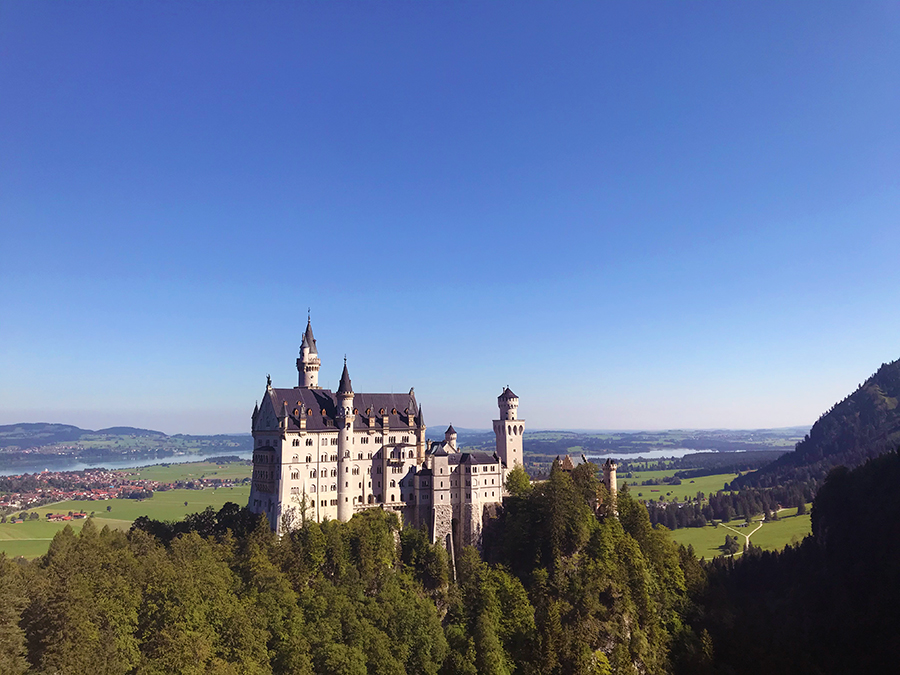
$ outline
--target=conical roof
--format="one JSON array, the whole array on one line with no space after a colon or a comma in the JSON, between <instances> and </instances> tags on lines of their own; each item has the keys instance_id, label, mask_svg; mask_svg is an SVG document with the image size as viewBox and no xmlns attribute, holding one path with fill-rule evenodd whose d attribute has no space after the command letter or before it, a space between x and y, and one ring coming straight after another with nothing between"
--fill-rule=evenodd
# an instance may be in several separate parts
<instances>
[{"instance_id":1,"label":"conical roof","mask_svg":"<svg viewBox=\"0 0 900 675\"><path fill-rule=\"evenodd\" d=\"M345 360L343 371L338 389L336 394L352 394L353 392L348 370L347 365Z\"/></svg>"},{"instance_id":2,"label":"conical roof","mask_svg":"<svg viewBox=\"0 0 900 675\"><path fill-rule=\"evenodd\" d=\"M451 424L446 431L445 434L457 434L457 433L453 426Z\"/></svg>"},{"instance_id":3,"label":"conical roof","mask_svg":"<svg viewBox=\"0 0 900 675\"><path fill-rule=\"evenodd\" d=\"M518 398L516 394L507 386L504 390L502 394L497 399L504 400Z\"/></svg>"},{"instance_id":4,"label":"conical roof","mask_svg":"<svg viewBox=\"0 0 900 675\"><path fill-rule=\"evenodd\" d=\"M316 341L313 335L313 332L311 326L311 318L308 318L308 323L302 340L301 349L304 347L308 347L311 354L317 354Z\"/></svg>"}]
</instances>

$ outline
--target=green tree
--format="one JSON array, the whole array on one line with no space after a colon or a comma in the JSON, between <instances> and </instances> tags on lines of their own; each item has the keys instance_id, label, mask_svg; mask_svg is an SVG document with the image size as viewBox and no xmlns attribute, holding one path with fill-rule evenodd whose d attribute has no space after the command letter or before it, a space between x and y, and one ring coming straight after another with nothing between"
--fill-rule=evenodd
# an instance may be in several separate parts
<instances>
[{"instance_id":1,"label":"green tree","mask_svg":"<svg viewBox=\"0 0 900 675\"><path fill-rule=\"evenodd\" d=\"M518 497L523 497L528 495L532 489L532 484L529 476L522 465L516 464L513 468L507 475L505 486L508 493L513 496Z\"/></svg>"}]
</instances>

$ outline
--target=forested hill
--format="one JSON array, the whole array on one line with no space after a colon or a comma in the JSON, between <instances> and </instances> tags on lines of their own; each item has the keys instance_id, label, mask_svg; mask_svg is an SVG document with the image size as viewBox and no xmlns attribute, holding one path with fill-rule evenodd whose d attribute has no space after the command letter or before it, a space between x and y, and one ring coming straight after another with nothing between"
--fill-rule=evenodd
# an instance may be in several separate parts
<instances>
[{"instance_id":1,"label":"forested hill","mask_svg":"<svg viewBox=\"0 0 900 675\"><path fill-rule=\"evenodd\" d=\"M854 392L827 412L815 423L806 437L798 443L794 451L786 454L754 473L740 477L731 484L734 488L755 486L769 487L795 481L820 483L831 468L841 465L851 468L861 465L868 459L892 450L900 444L900 409L897 404L900 397L900 360L884 365Z\"/></svg>"},{"instance_id":2,"label":"forested hill","mask_svg":"<svg viewBox=\"0 0 900 675\"><path fill-rule=\"evenodd\" d=\"M162 432L131 427L113 427L97 430L82 429L71 425L46 423L21 423L10 425L0 425L0 469L15 470L20 467L25 471L37 461L43 469L71 461L102 462L127 459L155 458L189 454L231 455L252 449L252 437L248 434L194 436L180 434L169 436Z\"/></svg>"}]
</instances>

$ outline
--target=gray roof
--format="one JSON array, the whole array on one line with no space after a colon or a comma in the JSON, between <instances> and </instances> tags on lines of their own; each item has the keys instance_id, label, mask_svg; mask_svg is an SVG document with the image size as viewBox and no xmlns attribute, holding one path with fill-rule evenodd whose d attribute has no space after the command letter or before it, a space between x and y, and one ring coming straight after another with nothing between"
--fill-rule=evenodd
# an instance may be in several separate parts
<instances>
[{"instance_id":1,"label":"gray roof","mask_svg":"<svg viewBox=\"0 0 900 675\"><path fill-rule=\"evenodd\" d=\"M311 354L317 354L316 341L313 335L311 324L311 319L308 319L308 324L302 340L301 347L308 346Z\"/></svg>"},{"instance_id":2,"label":"gray roof","mask_svg":"<svg viewBox=\"0 0 900 675\"><path fill-rule=\"evenodd\" d=\"M290 389L275 389L267 390L265 395L269 397L276 413L280 414L286 401L289 415L288 430L298 431L297 418L301 403L307 407L306 421L306 429L312 431L322 431L335 430L334 421L337 409L337 394L327 389L308 389L299 387ZM416 403L408 394L355 393L354 398L354 429L359 430L369 429L366 410L371 410L375 420L374 428L378 431L382 430L382 415L387 416L389 429L393 431L416 430L416 425L408 426L407 410L414 415L418 412L418 408L412 409L406 408L411 402L415 407Z\"/></svg>"},{"instance_id":3,"label":"gray roof","mask_svg":"<svg viewBox=\"0 0 900 675\"><path fill-rule=\"evenodd\" d=\"M456 430L454 429L452 425L450 425L446 431L445 434L457 434Z\"/></svg>"},{"instance_id":4,"label":"gray roof","mask_svg":"<svg viewBox=\"0 0 900 675\"><path fill-rule=\"evenodd\" d=\"M516 394L507 386L502 393L498 398L500 400L518 398Z\"/></svg>"},{"instance_id":5,"label":"gray roof","mask_svg":"<svg viewBox=\"0 0 900 675\"><path fill-rule=\"evenodd\" d=\"M344 365L342 374L337 392L339 394L351 394L353 393L350 379L346 363L346 359Z\"/></svg>"},{"instance_id":6,"label":"gray roof","mask_svg":"<svg viewBox=\"0 0 900 675\"><path fill-rule=\"evenodd\" d=\"M491 453L474 451L461 453L459 461L462 464L478 465L485 464L497 464L500 460Z\"/></svg>"}]
</instances>

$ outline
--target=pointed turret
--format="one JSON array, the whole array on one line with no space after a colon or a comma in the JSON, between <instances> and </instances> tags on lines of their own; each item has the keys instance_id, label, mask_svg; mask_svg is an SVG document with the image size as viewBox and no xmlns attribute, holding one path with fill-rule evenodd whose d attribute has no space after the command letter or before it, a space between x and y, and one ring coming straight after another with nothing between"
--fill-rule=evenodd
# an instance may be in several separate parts
<instances>
[{"instance_id":1,"label":"pointed turret","mask_svg":"<svg viewBox=\"0 0 900 675\"><path fill-rule=\"evenodd\" d=\"M351 383L345 358L344 366L337 394L353 394Z\"/></svg>"},{"instance_id":2,"label":"pointed turret","mask_svg":"<svg viewBox=\"0 0 900 675\"><path fill-rule=\"evenodd\" d=\"M302 339L300 350L300 356L296 362L299 375L299 388L305 388L318 389L318 373L321 363L317 353L316 341L313 335L311 324L311 318L308 316L308 323Z\"/></svg>"},{"instance_id":3,"label":"pointed turret","mask_svg":"<svg viewBox=\"0 0 900 675\"><path fill-rule=\"evenodd\" d=\"M449 446L455 451L457 448L457 433L451 424L445 432L445 443Z\"/></svg>"},{"instance_id":4,"label":"pointed turret","mask_svg":"<svg viewBox=\"0 0 900 675\"><path fill-rule=\"evenodd\" d=\"M425 427L423 408L420 404L418 411L418 426L421 427Z\"/></svg>"},{"instance_id":5,"label":"pointed turret","mask_svg":"<svg viewBox=\"0 0 900 675\"><path fill-rule=\"evenodd\" d=\"M309 354L317 355L316 340L315 340L311 326L311 317L308 317L308 323L301 344L301 350L306 346L309 350Z\"/></svg>"}]
</instances>

